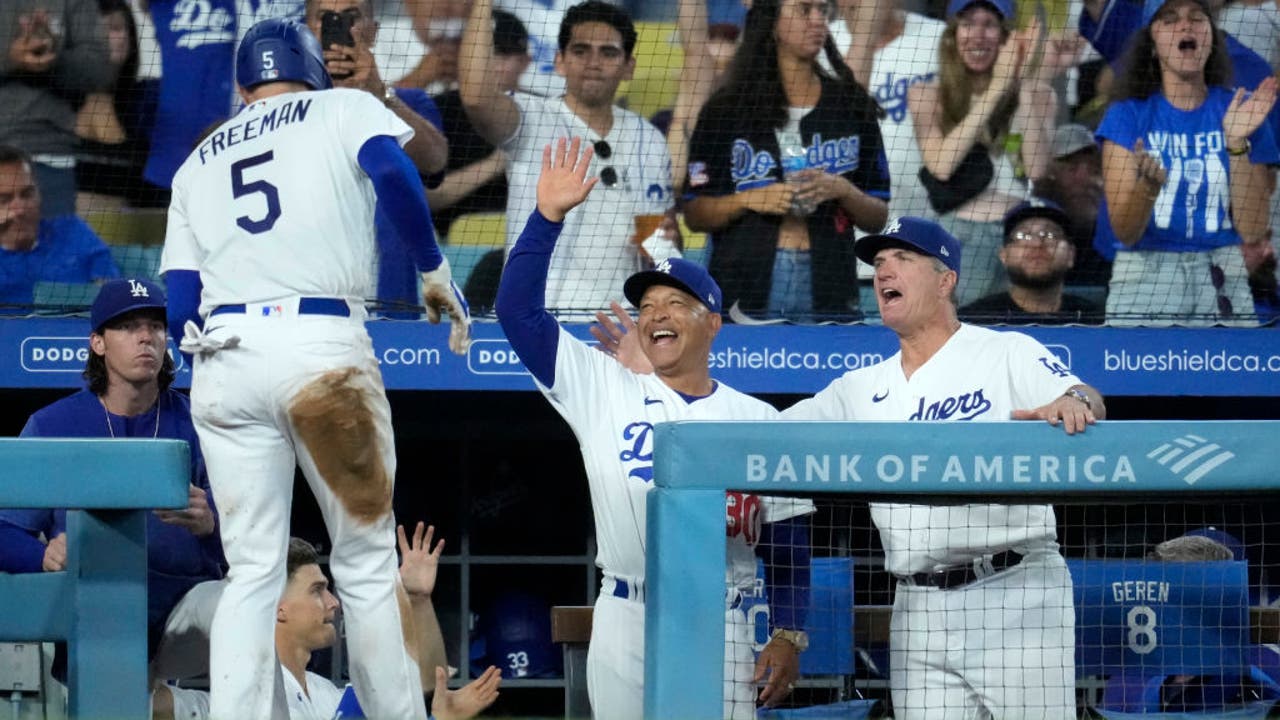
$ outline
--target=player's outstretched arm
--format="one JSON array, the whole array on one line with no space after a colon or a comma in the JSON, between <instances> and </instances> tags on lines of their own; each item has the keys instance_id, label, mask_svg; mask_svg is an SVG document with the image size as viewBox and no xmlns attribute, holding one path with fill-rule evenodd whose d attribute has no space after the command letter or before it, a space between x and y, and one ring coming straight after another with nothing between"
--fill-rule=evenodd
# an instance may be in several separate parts
<instances>
[{"instance_id":1,"label":"player's outstretched arm","mask_svg":"<svg viewBox=\"0 0 1280 720\"><path fill-rule=\"evenodd\" d=\"M412 614L417 633L417 655L423 687L429 687L433 681L432 669L447 664L447 660L442 632L433 606L432 597L437 578L439 562L446 542L442 539L433 545L435 527L419 522L416 526L411 540L407 537L403 525L397 525L397 539L401 556L400 575L402 584L409 597Z\"/></svg>"},{"instance_id":2,"label":"player's outstretched arm","mask_svg":"<svg viewBox=\"0 0 1280 720\"><path fill-rule=\"evenodd\" d=\"M552 252L563 227L561 223L568 211L583 201L599 179L585 177L594 150L590 147L580 153L581 138L575 138L571 144L559 139L554 152L550 144L544 148L542 171L537 186L537 209L531 215L510 253L500 281L495 306L497 316L513 349L538 382L547 387L553 386L559 330L556 320L545 308L546 279Z\"/></svg>"},{"instance_id":3,"label":"player's outstretched arm","mask_svg":"<svg viewBox=\"0 0 1280 720\"><path fill-rule=\"evenodd\" d=\"M1015 420L1044 420L1055 427L1061 423L1068 435L1085 431L1087 426L1106 418L1106 409L1103 395L1091 386L1081 384L1072 387L1070 391L1047 404L1037 408L1028 410L1014 410L1010 417ZM1088 404L1071 392L1079 391L1089 399Z\"/></svg>"},{"instance_id":4,"label":"player's outstretched arm","mask_svg":"<svg viewBox=\"0 0 1280 720\"><path fill-rule=\"evenodd\" d=\"M465 354L470 343L470 322L469 309L461 292L452 280L449 266L436 243L430 212L425 199L425 190L415 167L393 138L386 136L377 136L365 142L358 154L358 163L372 181L381 208L407 249L424 281L423 296L429 322L438 323L443 312L451 318L449 349L458 354Z\"/></svg>"}]
</instances>

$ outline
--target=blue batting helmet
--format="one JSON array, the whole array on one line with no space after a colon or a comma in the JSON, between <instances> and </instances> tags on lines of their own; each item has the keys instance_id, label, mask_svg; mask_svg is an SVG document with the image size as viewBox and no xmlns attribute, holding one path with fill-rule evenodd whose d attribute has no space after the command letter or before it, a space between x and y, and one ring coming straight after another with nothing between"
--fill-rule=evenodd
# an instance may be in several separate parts
<instances>
[{"instance_id":1,"label":"blue batting helmet","mask_svg":"<svg viewBox=\"0 0 1280 720\"><path fill-rule=\"evenodd\" d=\"M319 42L306 26L296 20L277 18L262 21L254 25L245 35L238 49L236 59L236 81L245 90L267 82L300 82L315 90L332 88L332 81L325 66Z\"/></svg>"},{"instance_id":2,"label":"blue batting helmet","mask_svg":"<svg viewBox=\"0 0 1280 720\"><path fill-rule=\"evenodd\" d=\"M473 675L479 676L489 664L499 666L505 679L523 678L528 679L562 677L562 656L551 639L550 606L545 599L524 592L510 591L498 597L480 615L472 645L471 667Z\"/></svg>"}]
</instances>

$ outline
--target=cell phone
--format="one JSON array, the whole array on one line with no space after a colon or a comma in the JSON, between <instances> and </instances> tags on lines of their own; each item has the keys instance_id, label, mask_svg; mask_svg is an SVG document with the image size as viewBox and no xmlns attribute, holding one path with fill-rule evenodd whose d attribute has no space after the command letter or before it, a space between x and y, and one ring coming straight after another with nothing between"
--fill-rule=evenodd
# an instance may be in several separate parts
<instances>
[{"instance_id":1,"label":"cell phone","mask_svg":"<svg viewBox=\"0 0 1280 720\"><path fill-rule=\"evenodd\" d=\"M355 44L351 29L355 18L348 14L331 11L325 11L321 18L321 47L326 50L333 45L338 45L350 47Z\"/></svg>"}]
</instances>

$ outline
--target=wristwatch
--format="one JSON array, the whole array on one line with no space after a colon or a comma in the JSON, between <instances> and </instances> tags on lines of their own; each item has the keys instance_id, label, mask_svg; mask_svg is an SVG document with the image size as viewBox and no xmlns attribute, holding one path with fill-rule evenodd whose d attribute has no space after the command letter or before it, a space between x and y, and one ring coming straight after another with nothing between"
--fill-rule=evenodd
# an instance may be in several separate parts
<instances>
[{"instance_id":1,"label":"wristwatch","mask_svg":"<svg viewBox=\"0 0 1280 720\"><path fill-rule=\"evenodd\" d=\"M389 106L398 101L398 97L395 91L395 87L391 84L384 84L384 90L382 94L382 98L384 105Z\"/></svg>"},{"instance_id":2,"label":"wristwatch","mask_svg":"<svg viewBox=\"0 0 1280 720\"><path fill-rule=\"evenodd\" d=\"M809 643L809 638L806 632L802 630L791 630L778 628L773 631L770 640L782 639L793 645L797 653L801 653L808 649Z\"/></svg>"},{"instance_id":3,"label":"wristwatch","mask_svg":"<svg viewBox=\"0 0 1280 720\"><path fill-rule=\"evenodd\" d=\"M1092 400L1088 393L1078 388L1074 387L1067 390L1064 395L1080 401L1085 404L1088 409L1092 412Z\"/></svg>"}]
</instances>

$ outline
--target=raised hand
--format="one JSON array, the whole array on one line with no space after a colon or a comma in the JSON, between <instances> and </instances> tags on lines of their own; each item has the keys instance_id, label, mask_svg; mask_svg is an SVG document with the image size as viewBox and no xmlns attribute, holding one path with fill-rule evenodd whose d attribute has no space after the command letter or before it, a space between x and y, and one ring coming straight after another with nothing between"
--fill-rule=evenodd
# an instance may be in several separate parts
<instances>
[{"instance_id":1,"label":"raised hand","mask_svg":"<svg viewBox=\"0 0 1280 720\"><path fill-rule=\"evenodd\" d=\"M584 201L599 179L595 177L586 178L594 152L590 144L583 150L581 137L576 137L568 144L564 138L557 140L554 148L549 144L544 147L541 172L537 184L537 208L545 218L554 222L562 222L569 211Z\"/></svg>"},{"instance_id":2,"label":"raised hand","mask_svg":"<svg viewBox=\"0 0 1280 720\"><path fill-rule=\"evenodd\" d=\"M467 720L477 715L496 700L501 682L501 673L497 667L490 665L481 676L456 691L449 691L447 684L447 674L443 667L436 667L436 686L431 705L431 715L437 720Z\"/></svg>"},{"instance_id":3,"label":"raised hand","mask_svg":"<svg viewBox=\"0 0 1280 720\"><path fill-rule=\"evenodd\" d=\"M1248 138L1261 125L1276 102L1277 82L1275 76L1266 78L1251 94L1243 88L1238 88L1224 116L1222 125L1224 140L1228 149L1238 149L1244 146Z\"/></svg>"},{"instance_id":4,"label":"raised hand","mask_svg":"<svg viewBox=\"0 0 1280 720\"><path fill-rule=\"evenodd\" d=\"M641 348L635 322L624 308L616 301L611 303L612 312L619 319L616 323L603 312L597 311L596 316L597 322L589 327L589 331L599 342L597 349L614 358L625 367L639 374L653 374L652 364Z\"/></svg>"},{"instance_id":5,"label":"raised hand","mask_svg":"<svg viewBox=\"0 0 1280 720\"><path fill-rule=\"evenodd\" d=\"M437 578L439 560L443 552L445 541L441 538L432 549L432 541L434 537L434 526L424 526L424 522L419 522L416 526L411 542L406 536L404 526L397 525L397 539L401 556L400 575L405 591L411 595L429 596L433 593Z\"/></svg>"}]
</instances>

